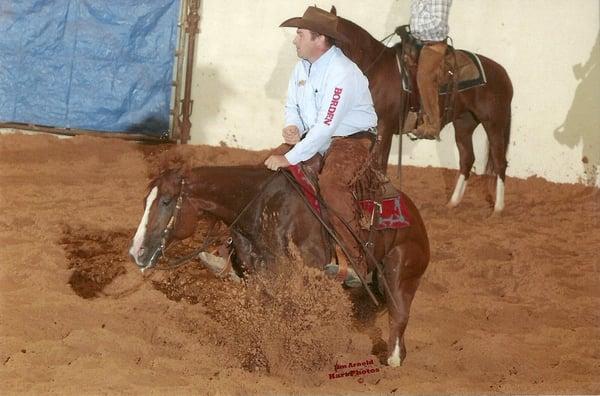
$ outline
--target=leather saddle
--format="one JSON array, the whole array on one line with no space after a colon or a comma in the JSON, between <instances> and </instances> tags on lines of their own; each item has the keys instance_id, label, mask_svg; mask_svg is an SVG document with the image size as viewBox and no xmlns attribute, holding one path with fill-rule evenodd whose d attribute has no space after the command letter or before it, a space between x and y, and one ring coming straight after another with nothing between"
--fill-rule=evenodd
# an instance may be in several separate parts
<instances>
[{"instance_id":1,"label":"leather saddle","mask_svg":"<svg viewBox=\"0 0 600 396\"><path fill-rule=\"evenodd\" d=\"M457 93L487 84L485 73L478 55L468 51L455 49L452 45L448 45L444 60L439 71L439 90L441 110L442 120L442 125L452 120L453 101ZM408 25L401 25L396 30L402 41L395 46L401 67L402 89L409 94L408 116L404 117L406 121L403 127L403 132L410 132L414 129L418 116L421 116L421 101L416 79L419 55L422 48L425 44L413 36Z\"/></svg>"}]
</instances>

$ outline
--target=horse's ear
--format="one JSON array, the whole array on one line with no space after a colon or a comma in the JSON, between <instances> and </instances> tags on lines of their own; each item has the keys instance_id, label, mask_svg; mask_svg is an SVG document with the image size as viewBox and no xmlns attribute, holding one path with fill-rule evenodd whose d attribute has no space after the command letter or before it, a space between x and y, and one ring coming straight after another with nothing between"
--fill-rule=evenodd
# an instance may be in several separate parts
<instances>
[{"instance_id":1,"label":"horse's ear","mask_svg":"<svg viewBox=\"0 0 600 396\"><path fill-rule=\"evenodd\" d=\"M335 6L332 6L330 12L331 14L336 15L337 15L337 11Z\"/></svg>"}]
</instances>

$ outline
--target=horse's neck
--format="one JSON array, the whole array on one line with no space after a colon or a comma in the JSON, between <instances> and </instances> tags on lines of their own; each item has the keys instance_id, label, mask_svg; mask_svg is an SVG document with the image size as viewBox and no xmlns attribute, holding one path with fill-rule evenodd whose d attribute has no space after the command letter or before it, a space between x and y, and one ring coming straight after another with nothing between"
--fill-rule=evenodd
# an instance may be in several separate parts
<instances>
[{"instance_id":1,"label":"horse's neck","mask_svg":"<svg viewBox=\"0 0 600 396\"><path fill-rule=\"evenodd\" d=\"M372 36L368 32L352 22L345 20L346 28L351 39L351 43L340 43L339 46L347 57L351 60L365 73L370 67L385 51L390 49Z\"/></svg>"},{"instance_id":2,"label":"horse's neck","mask_svg":"<svg viewBox=\"0 0 600 396\"><path fill-rule=\"evenodd\" d=\"M194 197L204 202L204 210L210 212L228 224L232 222L240 211L260 192L264 183L272 173L263 167L247 166L229 166L225 167L200 167L191 171L190 182Z\"/></svg>"}]
</instances>

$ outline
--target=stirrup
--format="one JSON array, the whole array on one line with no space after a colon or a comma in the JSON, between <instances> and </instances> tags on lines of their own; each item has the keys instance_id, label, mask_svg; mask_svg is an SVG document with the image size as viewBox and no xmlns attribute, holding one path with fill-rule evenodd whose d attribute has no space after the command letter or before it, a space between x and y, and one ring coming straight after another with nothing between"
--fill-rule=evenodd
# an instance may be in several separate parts
<instances>
[{"instance_id":1,"label":"stirrup","mask_svg":"<svg viewBox=\"0 0 600 396\"><path fill-rule=\"evenodd\" d=\"M352 268L348 268L347 271L346 276L343 282L347 287L354 288L361 287L362 283L360 279L356 273ZM324 266L324 270L326 274L332 277L336 277L340 270L340 266L334 263L330 263Z\"/></svg>"}]
</instances>

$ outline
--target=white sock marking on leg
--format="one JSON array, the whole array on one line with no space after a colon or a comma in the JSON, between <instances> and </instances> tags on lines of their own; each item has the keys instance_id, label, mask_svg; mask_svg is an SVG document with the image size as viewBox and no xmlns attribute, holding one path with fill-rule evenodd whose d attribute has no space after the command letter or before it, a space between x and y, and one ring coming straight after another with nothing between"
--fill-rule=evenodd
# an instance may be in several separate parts
<instances>
[{"instance_id":1,"label":"white sock marking on leg","mask_svg":"<svg viewBox=\"0 0 600 396\"><path fill-rule=\"evenodd\" d=\"M450 201L448 204L451 207L456 207L461 201L463 197L467 184L466 177L462 174L460 174L456 185Z\"/></svg>"},{"instance_id":2,"label":"white sock marking on leg","mask_svg":"<svg viewBox=\"0 0 600 396\"><path fill-rule=\"evenodd\" d=\"M400 359L400 355L399 338L396 338L396 342L394 350L391 355L388 359L387 361L389 366L393 367L397 367L400 366L401 361Z\"/></svg>"},{"instance_id":3,"label":"white sock marking on leg","mask_svg":"<svg viewBox=\"0 0 600 396\"><path fill-rule=\"evenodd\" d=\"M501 212L504 208L505 205L504 200L505 185L501 178L497 176L496 193L496 197L494 211L497 212Z\"/></svg>"}]
</instances>

